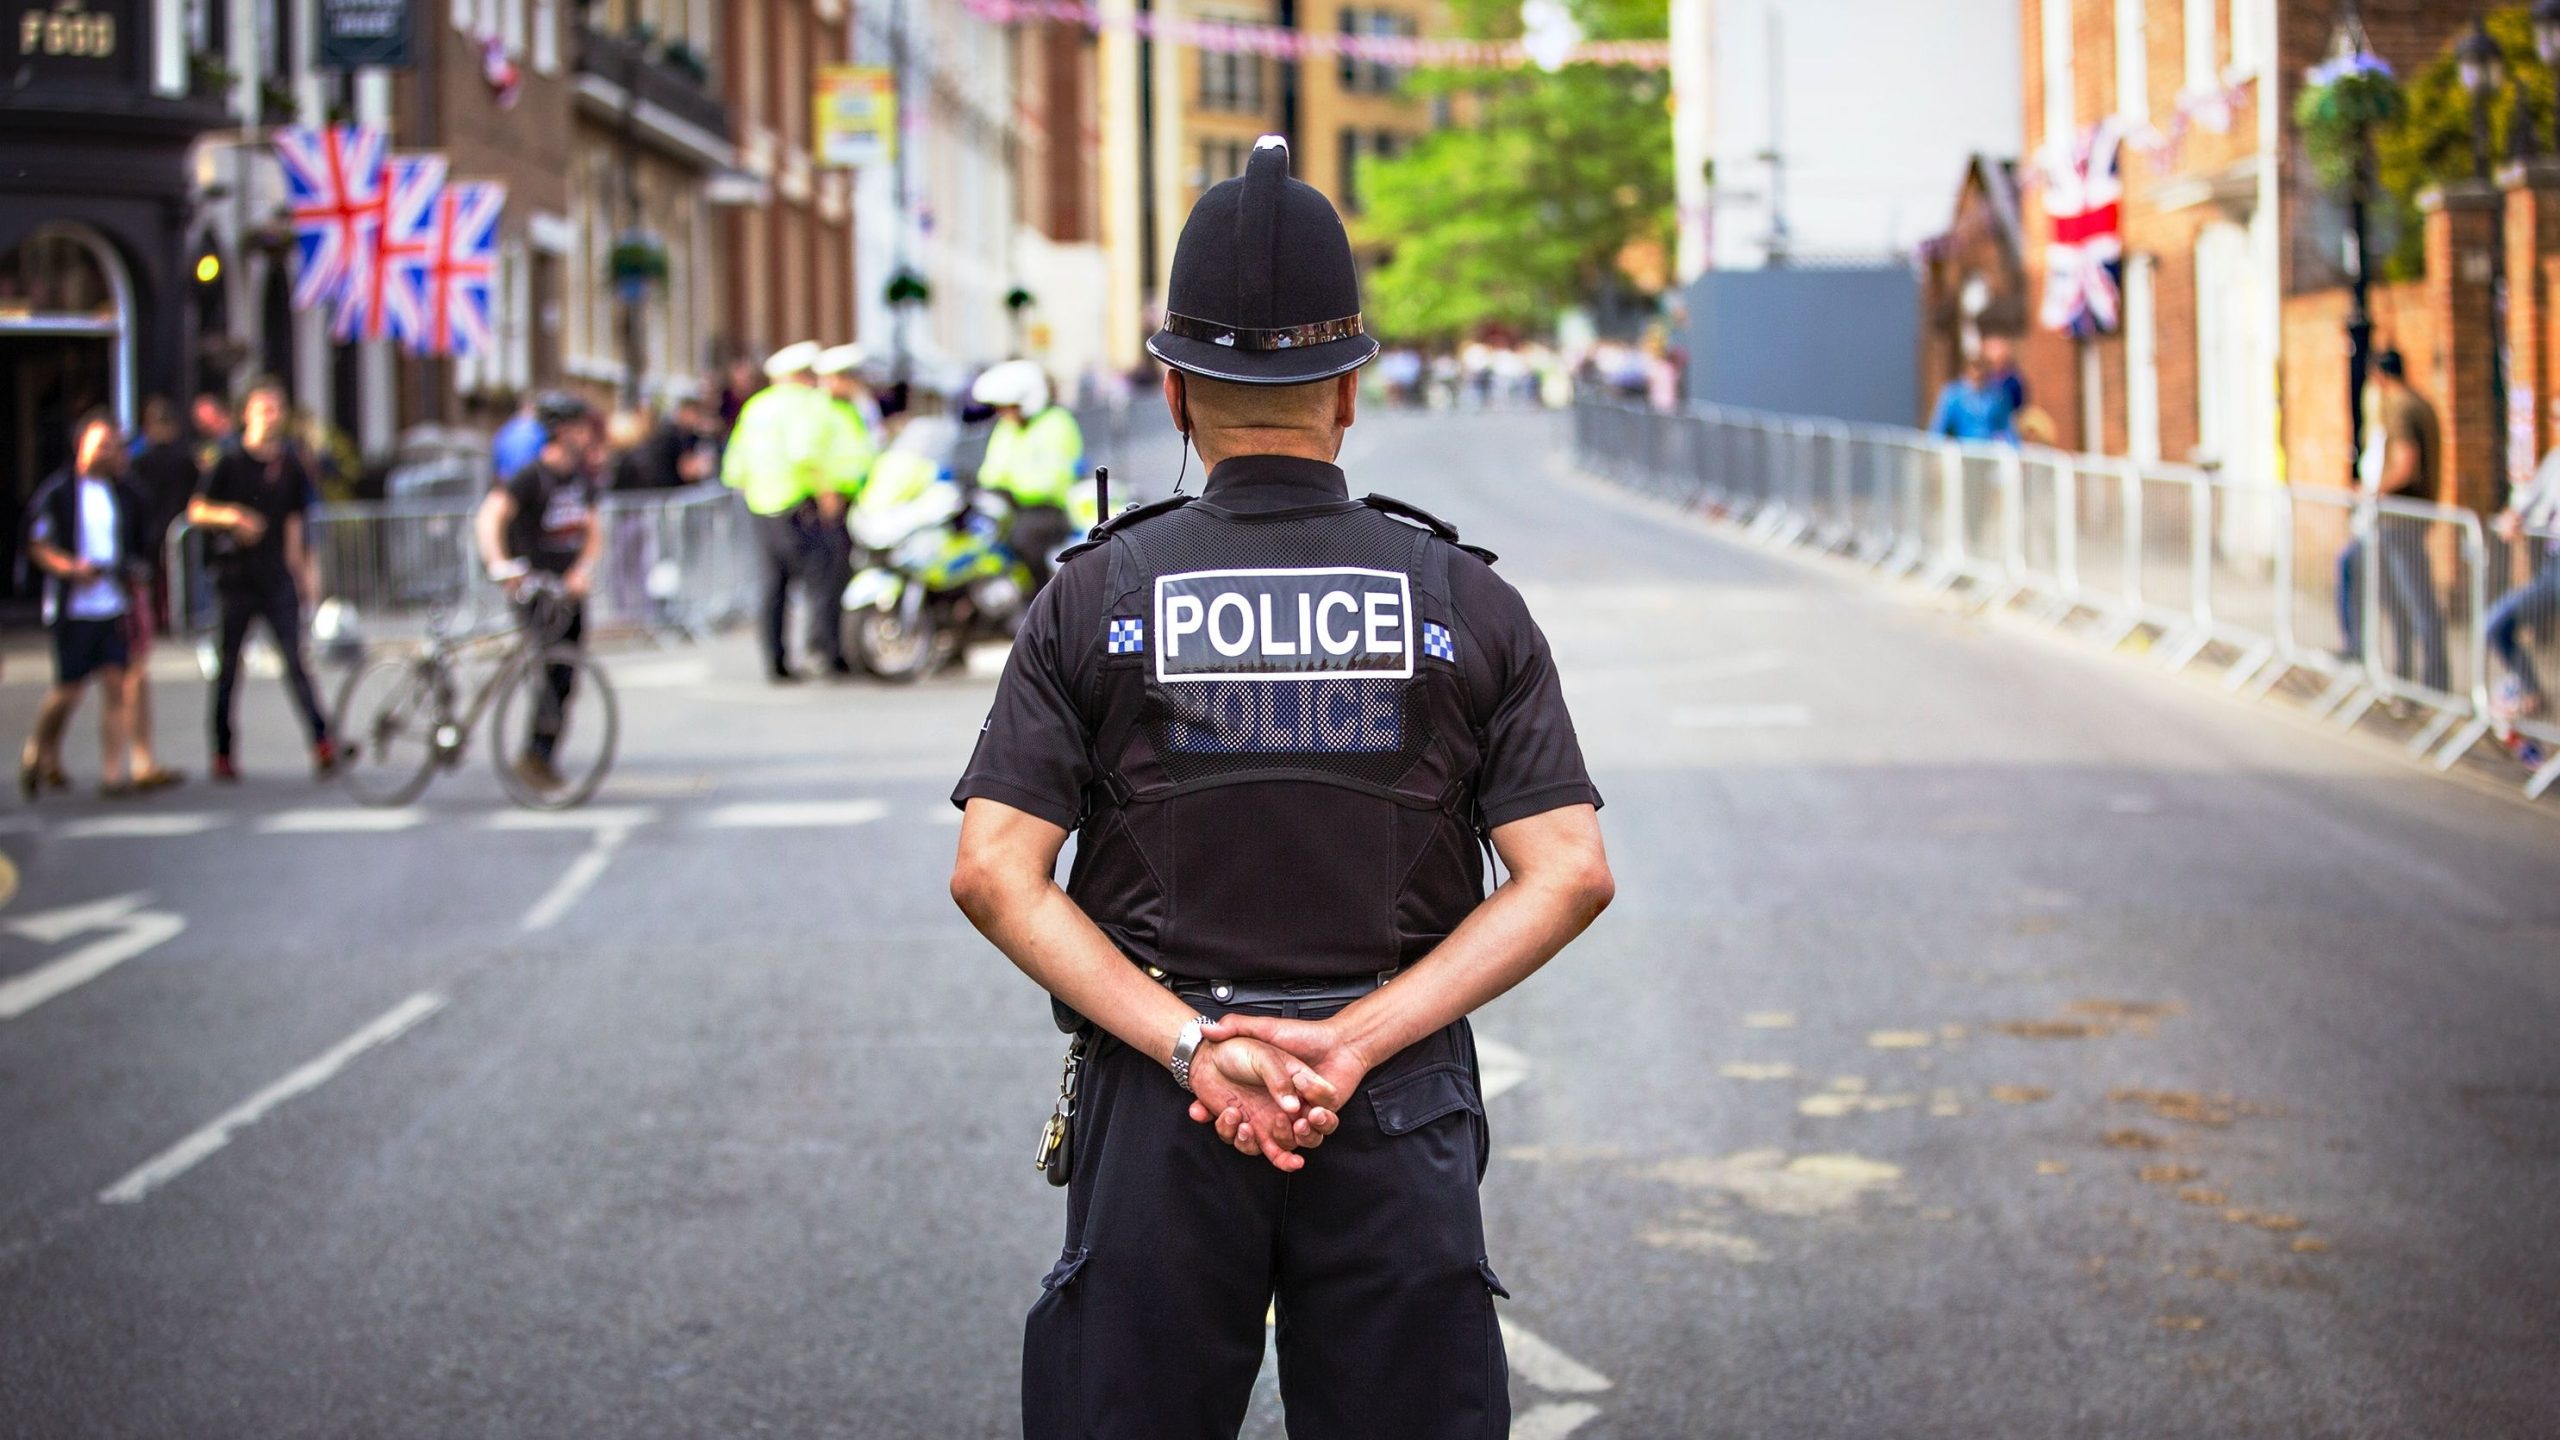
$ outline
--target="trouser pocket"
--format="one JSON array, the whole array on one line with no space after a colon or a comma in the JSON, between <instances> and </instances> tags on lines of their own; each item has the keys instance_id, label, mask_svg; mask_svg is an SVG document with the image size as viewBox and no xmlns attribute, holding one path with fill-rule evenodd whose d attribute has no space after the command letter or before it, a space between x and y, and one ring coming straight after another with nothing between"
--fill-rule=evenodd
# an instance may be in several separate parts
<instances>
[{"instance_id":1,"label":"trouser pocket","mask_svg":"<svg viewBox=\"0 0 2560 1440\"><path fill-rule=\"evenodd\" d=\"M1026 1325L1022 1374L1023 1433L1027 1440L1063 1439L1080 1434L1083 1422L1079 1391L1083 1362L1083 1297L1077 1280L1089 1257L1085 1248L1067 1248L1042 1282L1043 1292L1030 1311Z\"/></svg>"}]
</instances>

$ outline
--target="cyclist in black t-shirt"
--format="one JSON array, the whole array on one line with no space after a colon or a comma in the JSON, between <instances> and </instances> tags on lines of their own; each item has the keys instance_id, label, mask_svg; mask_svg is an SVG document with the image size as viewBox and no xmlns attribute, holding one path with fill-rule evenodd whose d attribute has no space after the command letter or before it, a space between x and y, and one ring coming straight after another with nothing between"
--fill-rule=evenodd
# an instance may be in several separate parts
<instances>
[{"instance_id":1,"label":"cyclist in black t-shirt","mask_svg":"<svg viewBox=\"0 0 2560 1440\"><path fill-rule=\"evenodd\" d=\"M592 473L601 435L596 411L574 395L554 392L538 401L535 415L545 428L545 441L533 463L494 484L477 513L475 528L479 552L492 577L504 585L526 623L544 643L583 644L584 601L591 591L603 548L599 490ZM548 666L548 684L534 714L526 749L516 762L517 775L539 790L557 789L564 783L552 762L576 676L571 666ZM557 591L530 578L536 575L556 577Z\"/></svg>"},{"instance_id":2,"label":"cyclist in black t-shirt","mask_svg":"<svg viewBox=\"0 0 2560 1440\"><path fill-rule=\"evenodd\" d=\"M302 606L317 593L317 573L307 542L306 515L318 498L311 470L285 430L287 402L281 382L264 377L252 383L243 403L237 444L225 444L186 513L191 524L212 532L210 549L219 600L218 671L211 704L213 778L228 782L239 778L233 755L233 715L241 653L251 623L263 620L271 631L290 688L310 736L315 774L326 777L339 759L302 656Z\"/></svg>"}]
</instances>

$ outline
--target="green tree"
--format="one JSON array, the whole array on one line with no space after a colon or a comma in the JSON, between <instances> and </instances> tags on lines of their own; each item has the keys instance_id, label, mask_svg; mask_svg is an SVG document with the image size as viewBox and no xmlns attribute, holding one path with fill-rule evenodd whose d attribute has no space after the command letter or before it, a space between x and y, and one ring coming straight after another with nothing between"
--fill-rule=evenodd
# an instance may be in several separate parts
<instances>
[{"instance_id":1,"label":"green tree","mask_svg":"<svg viewBox=\"0 0 2560 1440\"><path fill-rule=\"evenodd\" d=\"M2395 236L2384 270L2393 279L2413 278L2423 273L2423 230L2415 199L2428 187L2473 177L2472 100L2461 84L2451 45L2407 81L2407 120L2374 136L2377 172L2384 195L2384 222ZM2486 26L2505 55L2510 78L2490 104L2490 153L2493 166L2504 162L2512 123L2520 112L2532 119L2541 150L2551 151L2551 72L2540 62L2533 42L2528 7L2516 6L2491 13Z\"/></svg>"},{"instance_id":2,"label":"green tree","mask_svg":"<svg viewBox=\"0 0 2560 1440\"><path fill-rule=\"evenodd\" d=\"M1450 338L1488 324L1541 328L1562 308L1588 298L1607 283L1621 252L1633 242L1670 245L1675 218L1668 75L1631 67L1576 64L1552 74L1535 69L1426 71L1410 79L1411 91L1441 100L1458 118L1399 157L1362 160L1356 184L1366 208L1355 229L1360 240L1391 246L1390 256L1370 277L1367 303L1380 332L1403 338ZM1576 19L1590 39L1659 38L1668 30L1667 0L1572 0ZM1459 32L1479 39L1517 36L1519 0L1454 0L1450 7Z\"/></svg>"}]
</instances>

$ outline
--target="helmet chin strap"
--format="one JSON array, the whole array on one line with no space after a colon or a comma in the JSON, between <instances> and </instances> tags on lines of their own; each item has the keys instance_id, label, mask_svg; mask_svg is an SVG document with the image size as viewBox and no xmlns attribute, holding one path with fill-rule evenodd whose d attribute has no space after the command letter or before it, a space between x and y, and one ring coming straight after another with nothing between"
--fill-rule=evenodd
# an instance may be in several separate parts
<instances>
[{"instance_id":1,"label":"helmet chin strap","mask_svg":"<svg viewBox=\"0 0 2560 1440\"><path fill-rule=\"evenodd\" d=\"M1192 449L1192 423L1188 415L1187 398L1187 378L1179 371L1174 371L1178 413L1178 433L1182 436L1183 446L1180 466L1174 488L1176 496L1184 493L1183 486Z\"/></svg>"}]
</instances>

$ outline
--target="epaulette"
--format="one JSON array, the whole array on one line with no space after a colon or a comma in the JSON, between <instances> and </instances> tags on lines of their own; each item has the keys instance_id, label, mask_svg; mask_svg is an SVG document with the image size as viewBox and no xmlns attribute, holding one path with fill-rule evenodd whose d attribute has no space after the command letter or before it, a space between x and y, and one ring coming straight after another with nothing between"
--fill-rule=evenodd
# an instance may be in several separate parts
<instances>
[{"instance_id":1,"label":"epaulette","mask_svg":"<svg viewBox=\"0 0 2560 1440\"><path fill-rule=\"evenodd\" d=\"M1197 497L1186 493L1177 493L1157 501L1129 506L1094 527L1086 539L1060 553L1059 560L1061 564L1087 551L1097 548L1114 535L1142 521L1171 511L1189 503Z\"/></svg>"},{"instance_id":2,"label":"epaulette","mask_svg":"<svg viewBox=\"0 0 2560 1440\"><path fill-rule=\"evenodd\" d=\"M1475 556L1488 565L1495 563L1498 558L1495 553L1483 547L1463 542L1456 527L1445 520L1419 507L1387 495L1372 493L1361 498L1363 504L1386 515L1415 525Z\"/></svg>"}]
</instances>

